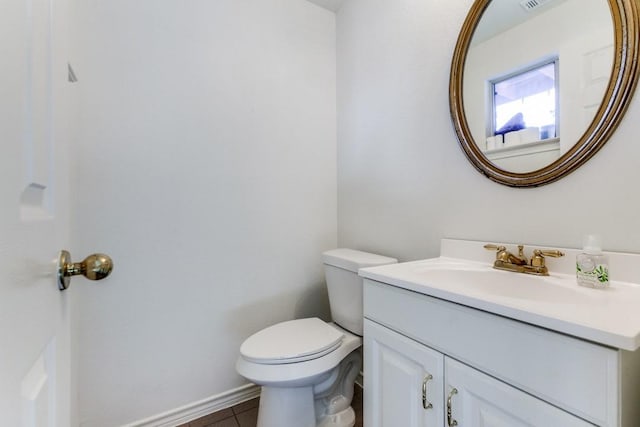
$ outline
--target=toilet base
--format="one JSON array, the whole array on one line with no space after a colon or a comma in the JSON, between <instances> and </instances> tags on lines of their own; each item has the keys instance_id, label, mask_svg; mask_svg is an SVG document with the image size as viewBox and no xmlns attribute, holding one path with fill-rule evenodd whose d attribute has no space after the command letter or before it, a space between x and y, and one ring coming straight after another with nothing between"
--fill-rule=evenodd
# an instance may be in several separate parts
<instances>
[{"instance_id":1,"label":"toilet base","mask_svg":"<svg viewBox=\"0 0 640 427\"><path fill-rule=\"evenodd\" d=\"M263 386L261 391L258 415L257 427L316 427L316 421L314 411L313 386L290 388L284 388Z\"/></svg>"},{"instance_id":2,"label":"toilet base","mask_svg":"<svg viewBox=\"0 0 640 427\"><path fill-rule=\"evenodd\" d=\"M317 424L314 413L314 402L313 387L286 388L268 387L262 387L258 414L257 427L353 427L355 423L355 412L351 406L335 414L327 415Z\"/></svg>"},{"instance_id":3,"label":"toilet base","mask_svg":"<svg viewBox=\"0 0 640 427\"><path fill-rule=\"evenodd\" d=\"M353 427L355 424L356 418L355 412L352 407L350 407L338 413L327 416L316 427Z\"/></svg>"}]
</instances>

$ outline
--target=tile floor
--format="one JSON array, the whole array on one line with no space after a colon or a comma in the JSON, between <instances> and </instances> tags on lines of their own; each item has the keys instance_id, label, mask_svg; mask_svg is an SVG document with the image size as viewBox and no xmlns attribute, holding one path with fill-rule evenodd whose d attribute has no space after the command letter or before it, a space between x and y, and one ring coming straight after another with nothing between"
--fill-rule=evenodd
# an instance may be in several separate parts
<instances>
[{"instance_id":1,"label":"tile floor","mask_svg":"<svg viewBox=\"0 0 640 427\"><path fill-rule=\"evenodd\" d=\"M253 399L208 415L177 427L256 427L258 411L259 398ZM362 414L362 388L356 384L354 391L354 396L352 405L356 413L356 422L355 427L363 427Z\"/></svg>"}]
</instances>

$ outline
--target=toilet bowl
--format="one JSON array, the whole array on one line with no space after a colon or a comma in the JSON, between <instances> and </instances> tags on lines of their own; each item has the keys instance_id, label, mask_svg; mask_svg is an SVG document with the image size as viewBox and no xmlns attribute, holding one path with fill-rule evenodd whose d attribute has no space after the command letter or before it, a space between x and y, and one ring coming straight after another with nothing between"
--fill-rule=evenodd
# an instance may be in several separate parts
<instances>
[{"instance_id":1,"label":"toilet bowl","mask_svg":"<svg viewBox=\"0 0 640 427\"><path fill-rule=\"evenodd\" d=\"M334 322L325 322L317 317L287 321L266 328L247 338L241 346L236 366L238 373L257 385L262 385L257 427L352 427L355 423L355 414L351 406L354 382L361 369L362 322L362 280L357 274L358 268L395 263L395 259L348 249L337 249L323 253L330 305Z\"/></svg>"},{"instance_id":2,"label":"toilet bowl","mask_svg":"<svg viewBox=\"0 0 640 427\"><path fill-rule=\"evenodd\" d=\"M324 416L333 415L343 420L355 420L350 405L355 378L360 371L361 364L358 350L362 343L362 338L347 331L334 324L325 322L317 318L309 318L280 323L255 334L246 341L241 348L241 356L236 364L237 372L252 382L262 386L258 420L258 427L317 426L316 405ZM267 347L262 361L256 353L251 353L246 344L261 340L268 336L275 336L273 345ZM276 345L282 337L287 337L290 342L304 340L309 346L306 352L278 350L282 347ZM331 394L336 395L341 402L326 402L331 408L323 410L322 402L316 403L318 399L332 398ZM329 426L350 427L354 424L346 423L323 424ZM340 364L348 358L348 363ZM310 332L304 332L308 326ZM313 345L314 337L318 339ZM338 339L334 344L334 336ZM333 393L326 393L330 389Z\"/></svg>"}]
</instances>

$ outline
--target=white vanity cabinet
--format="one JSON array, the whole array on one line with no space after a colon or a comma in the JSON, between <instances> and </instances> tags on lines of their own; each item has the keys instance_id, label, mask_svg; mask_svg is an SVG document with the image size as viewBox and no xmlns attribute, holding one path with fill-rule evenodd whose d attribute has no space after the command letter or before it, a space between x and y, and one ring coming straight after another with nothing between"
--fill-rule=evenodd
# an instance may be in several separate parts
<instances>
[{"instance_id":1,"label":"white vanity cabinet","mask_svg":"<svg viewBox=\"0 0 640 427\"><path fill-rule=\"evenodd\" d=\"M364 424L368 427L389 427L400 426L413 427L461 425L465 426L520 427L540 426L587 427L591 424L459 362L373 322L365 319L365 374L367 381L367 391L365 395L365 417Z\"/></svg>"},{"instance_id":2,"label":"white vanity cabinet","mask_svg":"<svg viewBox=\"0 0 640 427\"><path fill-rule=\"evenodd\" d=\"M554 427L577 426L640 427L640 365L637 352L618 350L465 306L365 278L364 301L365 322L364 375L365 384L364 423L367 427L426 426ZM447 413L448 406L451 410L450 420Z\"/></svg>"}]
</instances>

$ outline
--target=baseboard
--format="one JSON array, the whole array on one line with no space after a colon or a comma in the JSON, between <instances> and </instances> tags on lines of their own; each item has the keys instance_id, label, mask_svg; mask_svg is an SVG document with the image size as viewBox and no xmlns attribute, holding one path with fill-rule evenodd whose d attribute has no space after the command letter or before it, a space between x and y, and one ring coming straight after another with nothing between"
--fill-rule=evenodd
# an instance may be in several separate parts
<instances>
[{"instance_id":1,"label":"baseboard","mask_svg":"<svg viewBox=\"0 0 640 427\"><path fill-rule=\"evenodd\" d=\"M253 384L248 384L237 388L172 410L121 426L124 427L174 427L194 420L209 414L222 410L251 399L258 397L260 394L260 387ZM355 383L364 389L364 382L363 373L361 370L356 379Z\"/></svg>"},{"instance_id":2,"label":"baseboard","mask_svg":"<svg viewBox=\"0 0 640 427\"><path fill-rule=\"evenodd\" d=\"M212 413L235 405L254 398L260 396L260 387L253 384L248 384L238 388L171 410L157 415L122 426L123 427L174 427L194 420L201 417Z\"/></svg>"}]
</instances>

